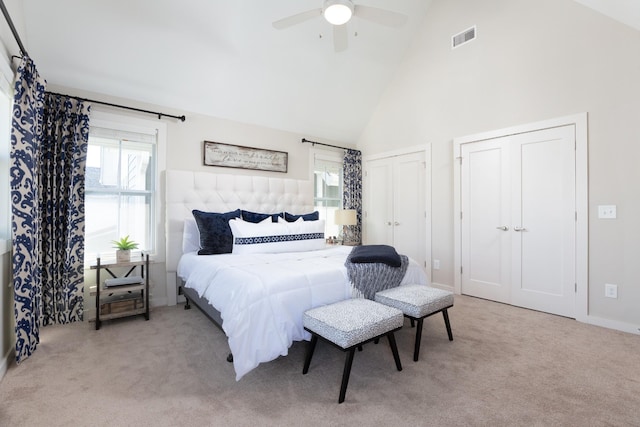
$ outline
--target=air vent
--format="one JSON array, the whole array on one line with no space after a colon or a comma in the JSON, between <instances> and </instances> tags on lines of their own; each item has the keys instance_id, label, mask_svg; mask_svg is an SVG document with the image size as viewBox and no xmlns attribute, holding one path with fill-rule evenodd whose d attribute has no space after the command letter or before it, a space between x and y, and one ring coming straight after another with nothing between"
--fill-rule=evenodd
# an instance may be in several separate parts
<instances>
[{"instance_id":1,"label":"air vent","mask_svg":"<svg viewBox=\"0 0 640 427\"><path fill-rule=\"evenodd\" d=\"M460 46L476 38L476 25L466 30L453 36L452 37L452 49Z\"/></svg>"}]
</instances>

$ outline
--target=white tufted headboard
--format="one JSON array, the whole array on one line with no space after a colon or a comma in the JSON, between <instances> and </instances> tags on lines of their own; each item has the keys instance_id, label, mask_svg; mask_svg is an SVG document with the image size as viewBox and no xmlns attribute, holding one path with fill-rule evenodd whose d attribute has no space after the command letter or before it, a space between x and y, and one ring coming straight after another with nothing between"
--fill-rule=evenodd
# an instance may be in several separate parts
<instances>
[{"instance_id":1,"label":"white tufted headboard","mask_svg":"<svg viewBox=\"0 0 640 427\"><path fill-rule=\"evenodd\" d=\"M256 176L222 174L188 171L166 170L166 264L168 273L175 273L182 251L182 238L184 219L191 218L193 209L211 212L227 212L238 208L263 213L274 213L286 211L295 214L307 213L314 210L312 181Z\"/></svg>"}]
</instances>

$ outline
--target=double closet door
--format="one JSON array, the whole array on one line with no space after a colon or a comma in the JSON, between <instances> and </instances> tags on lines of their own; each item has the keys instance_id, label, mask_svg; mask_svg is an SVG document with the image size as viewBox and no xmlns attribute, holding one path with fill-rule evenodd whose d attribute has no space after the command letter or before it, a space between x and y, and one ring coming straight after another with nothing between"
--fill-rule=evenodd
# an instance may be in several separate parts
<instances>
[{"instance_id":1,"label":"double closet door","mask_svg":"<svg viewBox=\"0 0 640 427\"><path fill-rule=\"evenodd\" d=\"M416 152L407 154L366 161L365 167L364 188L364 227L365 233L364 240L365 244L385 244L394 246L397 252L408 256L418 262L422 266L426 266L426 246L431 243L426 241L425 181L426 167L425 152Z\"/></svg>"},{"instance_id":2,"label":"double closet door","mask_svg":"<svg viewBox=\"0 0 640 427\"><path fill-rule=\"evenodd\" d=\"M461 292L466 294L569 317L575 317L576 254L575 131L574 125L552 128L461 145Z\"/></svg>"}]
</instances>

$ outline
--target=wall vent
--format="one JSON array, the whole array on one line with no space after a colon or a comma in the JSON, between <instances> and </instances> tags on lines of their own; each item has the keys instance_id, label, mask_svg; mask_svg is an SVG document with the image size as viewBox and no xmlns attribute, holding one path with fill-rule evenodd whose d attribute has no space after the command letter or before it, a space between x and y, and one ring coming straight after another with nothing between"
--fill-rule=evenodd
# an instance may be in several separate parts
<instances>
[{"instance_id":1,"label":"wall vent","mask_svg":"<svg viewBox=\"0 0 640 427\"><path fill-rule=\"evenodd\" d=\"M452 49L460 46L476 38L476 26L474 26L457 34L452 37Z\"/></svg>"}]
</instances>

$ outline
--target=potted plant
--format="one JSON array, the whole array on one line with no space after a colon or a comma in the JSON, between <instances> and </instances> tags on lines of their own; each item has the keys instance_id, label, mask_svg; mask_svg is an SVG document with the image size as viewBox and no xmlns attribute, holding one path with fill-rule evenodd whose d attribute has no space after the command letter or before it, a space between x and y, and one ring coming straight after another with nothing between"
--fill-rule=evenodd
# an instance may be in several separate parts
<instances>
[{"instance_id":1,"label":"potted plant","mask_svg":"<svg viewBox=\"0 0 640 427\"><path fill-rule=\"evenodd\" d=\"M117 250L116 251L116 261L119 263L130 262L130 251L133 249L137 249L139 244L134 241L130 240L128 235L118 240L113 240L112 242Z\"/></svg>"}]
</instances>

